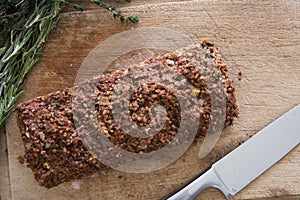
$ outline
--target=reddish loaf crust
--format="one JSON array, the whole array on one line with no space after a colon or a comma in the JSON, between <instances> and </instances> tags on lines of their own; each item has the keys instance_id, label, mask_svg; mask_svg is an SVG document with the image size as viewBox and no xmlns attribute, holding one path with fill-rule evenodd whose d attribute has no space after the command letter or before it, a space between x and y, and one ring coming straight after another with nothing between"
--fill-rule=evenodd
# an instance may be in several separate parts
<instances>
[{"instance_id":1,"label":"reddish loaf crust","mask_svg":"<svg viewBox=\"0 0 300 200\"><path fill-rule=\"evenodd\" d=\"M232 82L229 78L228 69L215 45L206 40L197 45L179 50L175 52L162 54L128 68L101 75L78 86L79 91L83 91L92 84L96 84L95 96L83 95L82 103L88 98L92 98L95 103L95 113L105 135L116 145L130 152L145 153L157 150L170 142L176 133L180 119L178 115L177 101L171 91L154 83L138 88L132 97L129 107L132 119L142 126L149 122L148 110L143 108L148 108L157 103L162 104L169 110L164 128L157 134L147 138L136 138L120 130L112 117L110 101L115 82L120 80L125 72L145 67L160 66L166 68L170 67L183 75L193 87L191 95L203 100L203 104L199 107L200 119L196 139L205 135L209 126L211 118L211 105L210 92L200 69L204 67L216 68L220 72L223 86L222 91L226 98L226 119L223 127L231 126L239 111L236 99L235 89ZM72 96L73 88L66 89L35 98L18 105L15 110L18 125L24 143L25 151L24 157L27 165L32 171L37 182L41 185L50 188L67 181L79 179L83 177L108 168L97 160L83 144L83 138L79 137L75 127L72 109ZM75 109L76 117L87 114L83 111ZM109 101L103 102L99 97L104 97ZM204 64L212 61L213 65Z\"/></svg>"}]
</instances>

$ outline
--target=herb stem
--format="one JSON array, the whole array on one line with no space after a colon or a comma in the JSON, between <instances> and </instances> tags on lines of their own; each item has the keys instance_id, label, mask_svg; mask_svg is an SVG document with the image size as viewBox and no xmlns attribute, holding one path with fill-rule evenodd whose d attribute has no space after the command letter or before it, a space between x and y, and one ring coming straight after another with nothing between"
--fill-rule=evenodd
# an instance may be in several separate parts
<instances>
[{"instance_id":1,"label":"herb stem","mask_svg":"<svg viewBox=\"0 0 300 200\"><path fill-rule=\"evenodd\" d=\"M17 8L22 4L23 4L25 0L22 0L14 6Z\"/></svg>"}]
</instances>

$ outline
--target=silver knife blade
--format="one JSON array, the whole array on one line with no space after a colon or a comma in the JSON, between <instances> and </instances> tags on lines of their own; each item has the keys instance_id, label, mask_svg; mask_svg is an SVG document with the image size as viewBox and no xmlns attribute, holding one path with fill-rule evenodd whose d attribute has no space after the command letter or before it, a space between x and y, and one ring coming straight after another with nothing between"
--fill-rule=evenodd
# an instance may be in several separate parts
<instances>
[{"instance_id":1,"label":"silver knife blade","mask_svg":"<svg viewBox=\"0 0 300 200\"><path fill-rule=\"evenodd\" d=\"M226 198L228 199L234 195L245 187L256 178L277 162L300 143L300 105L298 105L263 129L227 155L214 164L212 166L209 170L172 196L167 199L170 200L188 200L193 199L199 195L203 190L209 187L215 187L222 191Z\"/></svg>"}]
</instances>

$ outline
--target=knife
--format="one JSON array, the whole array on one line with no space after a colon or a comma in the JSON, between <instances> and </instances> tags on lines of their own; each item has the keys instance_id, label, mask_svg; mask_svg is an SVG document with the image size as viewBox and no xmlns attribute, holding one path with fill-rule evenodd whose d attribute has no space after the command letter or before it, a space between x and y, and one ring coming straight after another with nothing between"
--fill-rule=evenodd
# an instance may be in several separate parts
<instances>
[{"instance_id":1,"label":"knife","mask_svg":"<svg viewBox=\"0 0 300 200\"><path fill-rule=\"evenodd\" d=\"M283 115L249 139L241 145L214 164L210 169L179 191L167 199L170 200L190 200L195 198L205 189L212 187L219 189L228 200L240 191L256 178L277 162L300 143L300 104Z\"/></svg>"}]
</instances>

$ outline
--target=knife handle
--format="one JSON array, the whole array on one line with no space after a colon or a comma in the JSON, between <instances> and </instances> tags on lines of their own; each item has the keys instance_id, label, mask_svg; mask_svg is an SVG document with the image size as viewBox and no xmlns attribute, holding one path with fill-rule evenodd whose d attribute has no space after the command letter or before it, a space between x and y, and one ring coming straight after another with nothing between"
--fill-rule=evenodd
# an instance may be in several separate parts
<instances>
[{"instance_id":1,"label":"knife handle","mask_svg":"<svg viewBox=\"0 0 300 200\"><path fill-rule=\"evenodd\" d=\"M204 190L210 187L216 188L220 190L228 200L231 196L228 190L216 173L212 166L207 172L206 172L202 175L196 179L179 191L167 199L168 200L191 200L195 198Z\"/></svg>"}]
</instances>

